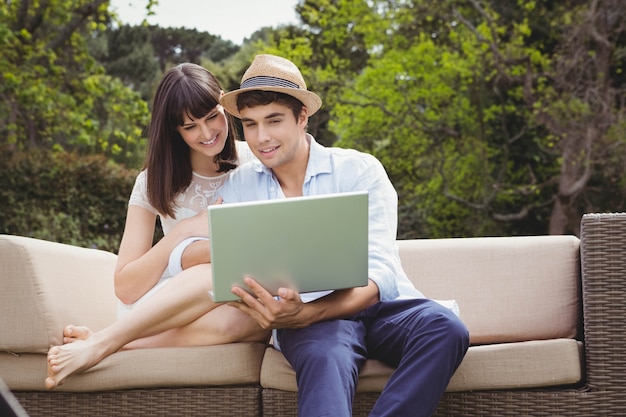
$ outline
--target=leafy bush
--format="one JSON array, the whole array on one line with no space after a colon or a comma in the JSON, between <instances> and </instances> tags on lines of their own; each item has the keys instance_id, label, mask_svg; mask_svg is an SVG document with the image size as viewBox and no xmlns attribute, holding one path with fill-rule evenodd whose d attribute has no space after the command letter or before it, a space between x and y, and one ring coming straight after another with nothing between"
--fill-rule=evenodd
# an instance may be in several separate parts
<instances>
[{"instance_id":1,"label":"leafy bush","mask_svg":"<svg viewBox=\"0 0 626 417\"><path fill-rule=\"evenodd\" d=\"M84 155L46 150L34 150L23 152L5 149L0 152L0 200L4 203L0 214L0 233L25 236L117 252L124 226L128 199L137 171L124 168L111 162L103 155Z\"/></svg>"}]
</instances>

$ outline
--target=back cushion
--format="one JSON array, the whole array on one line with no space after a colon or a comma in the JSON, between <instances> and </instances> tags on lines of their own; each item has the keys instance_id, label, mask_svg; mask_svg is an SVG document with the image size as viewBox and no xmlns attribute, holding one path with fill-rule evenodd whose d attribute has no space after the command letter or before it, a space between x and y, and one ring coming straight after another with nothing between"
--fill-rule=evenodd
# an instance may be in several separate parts
<instances>
[{"instance_id":1,"label":"back cushion","mask_svg":"<svg viewBox=\"0 0 626 417\"><path fill-rule=\"evenodd\" d=\"M472 344L479 344L575 337L578 331L580 302L579 297L580 279L579 256L579 239L573 236L532 236L410 240L398 241L402 263L407 274L416 287L428 297L435 299L456 299L459 305L461 318L469 328Z\"/></svg>"},{"instance_id":2,"label":"back cushion","mask_svg":"<svg viewBox=\"0 0 626 417\"><path fill-rule=\"evenodd\" d=\"M0 326L0 350L16 352L46 353L51 345L62 344L62 328L68 324L84 325L98 331L116 319L116 300L113 287L113 276L116 260L115 254L103 251L19 236L0 235L0 303L2 314Z\"/></svg>"}]
</instances>

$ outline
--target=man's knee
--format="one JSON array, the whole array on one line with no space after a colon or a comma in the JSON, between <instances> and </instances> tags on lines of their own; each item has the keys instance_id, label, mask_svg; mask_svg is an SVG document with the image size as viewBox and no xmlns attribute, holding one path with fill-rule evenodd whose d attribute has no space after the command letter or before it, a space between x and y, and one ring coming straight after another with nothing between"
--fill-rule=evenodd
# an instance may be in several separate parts
<instances>
[{"instance_id":1,"label":"man's knee","mask_svg":"<svg viewBox=\"0 0 626 417\"><path fill-rule=\"evenodd\" d=\"M432 335L439 335L434 339L439 339L441 343L452 348L460 348L464 354L469 346L469 332L467 327L460 318L451 311L445 307L437 306L436 308L428 310L425 321L419 327L421 331L413 335L417 337L421 337L421 333L425 331Z\"/></svg>"},{"instance_id":2,"label":"man's knee","mask_svg":"<svg viewBox=\"0 0 626 417\"><path fill-rule=\"evenodd\" d=\"M457 351L460 355L464 355L469 347L469 331L467 327L459 317L450 312L445 314L435 321L437 321L437 329L441 337L441 343L446 347L454 351Z\"/></svg>"}]
</instances>

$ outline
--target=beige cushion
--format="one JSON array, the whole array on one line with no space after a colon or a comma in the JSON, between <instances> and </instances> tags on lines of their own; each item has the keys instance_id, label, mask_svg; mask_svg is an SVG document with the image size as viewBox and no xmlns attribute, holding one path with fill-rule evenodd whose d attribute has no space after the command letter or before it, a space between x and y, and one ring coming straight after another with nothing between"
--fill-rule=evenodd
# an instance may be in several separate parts
<instances>
[{"instance_id":1,"label":"beige cushion","mask_svg":"<svg viewBox=\"0 0 626 417\"><path fill-rule=\"evenodd\" d=\"M460 308L461 318L469 328L472 344L501 343L544 339L573 338L577 333L579 322L579 239L573 236L534 236L530 237L505 237L408 240L398 242L403 266L415 286L429 298L442 299L456 299Z\"/></svg>"},{"instance_id":2,"label":"beige cushion","mask_svg":"<svg viewBox=\"0 0 626 417\"><path fill-rule=\"evenodd\" d=\"M557 339L551 340L510 343L470 347L464 359L451 380L447 392L460 391L541 387L576 384L582 377L582 344L572 339ZM295 373L281 352L268 347L261 368L261 383L263 387L295 392L297 388ZM361 372L357 392L381 392L394 369L376 360L367 360Z\"/></svg>"},{"instance_id":3,"label":"beige cushion","mask_svg":"<svg viewBox=\"0 0 626 417\"><path fill-rule=\"evenodd\" d=\"M261 364L266 345L261 343L235 343L234 344L200 347L159 348L123 351L112 355L84 373L74 375L54 391L102 391L131 388L143 388L258 384ZM15 355L0 351L0 377L12 390L45 390L44 381L47 375L46 355L40 354L25 354Z\"/></svg>"},{"instance_id":4,"label":"beige cushion","mask_svg":"<svg viewBox=\"0 0 626 417\"><path fill-rule=\"evenodd\" d=\"M47 353L50 346L61 344L63 327L70 323L85 325L95 330L105 327L115 319L116 305L113 289L113 278L116 256L107 252L18 236L0 235L0 304L2 308L2 325L0 329L0 351Z\"/></svg>"}]
</instances>

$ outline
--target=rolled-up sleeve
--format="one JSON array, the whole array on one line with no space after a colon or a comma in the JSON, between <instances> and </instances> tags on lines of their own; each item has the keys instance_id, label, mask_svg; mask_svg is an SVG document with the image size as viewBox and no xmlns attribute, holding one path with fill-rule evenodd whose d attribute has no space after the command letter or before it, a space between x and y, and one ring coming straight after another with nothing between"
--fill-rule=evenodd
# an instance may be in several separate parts
<instances>
[{"instance_id":1,"label":"rolled-up sleeve","mask_svg":"<svg viewBox=\"0 0 626 417\"><path fill-rule=\"evenodd\" d=\"M362 190L367 190L369 195L368 199L369 205L369 243L368 270L369 278L378 285L380 301L396 299L399 295L397 276L402 273L399 257L396 250L397 218L397 209L398 199L397 194L382 165L377 159L368 154L360 154L360 161L355 164L353 159L349 177L354 181L350 187L353 191ZM346 178L341 174L339 178ZM350 191L345 189L341 191Z\"/></svg>"}]
</instances>

